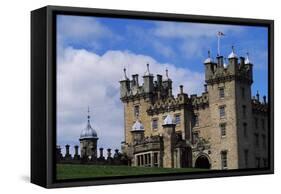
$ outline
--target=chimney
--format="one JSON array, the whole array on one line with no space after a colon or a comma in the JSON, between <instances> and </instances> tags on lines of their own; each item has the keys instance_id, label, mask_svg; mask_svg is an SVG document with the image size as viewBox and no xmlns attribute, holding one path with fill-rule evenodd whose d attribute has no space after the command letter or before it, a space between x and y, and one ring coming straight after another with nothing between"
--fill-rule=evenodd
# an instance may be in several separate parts
<instances>
[{"instance_id":1,"label":"chimney","mask_svg":"<svg viewBox=\"0 0 281 194\"><path fill-rule=\"evenodd\" d=\"M263 96L263 103L266 104L266 96Z\"/></svg>"},{"instance_id":2,"label":"chimney","mask_svg":"<svg viewBox=\"0 0 281 194\"><path fill-rule=\"evenodd\" d=\"M100 150L100 158L103 158L103 148L98 149Z\"/></svg>"},{"instance_id":3,"label":"chimney","mask_svg":"<svg viewBox=\"0 0 281 194\"><path fill-rule=\"evenodd\" d=\"M132 79L133 82L133 86L139 86L138 79L138 74L135 74L133 75L132 76L133 81Z\"/></svg>"},{"instance_id":4,"label":"chimney","mask_svg":"<svg viewBox=\"0 0 281 194\"><path fill-rule=\"evenodd\" d=\"M218 56L217 58L219 68L220 67L224 66L223 65L223 56Z\"/></svg>"},{"instance_id":5,"label":"chimney","mask_svg":"<svg viewBox=\"0 0 281 194\"><path fill-rule=\"evenodd\" d=\"M111 149L109 147L107 150L107 158L111 158Z\"/></svg>"},{"instance_id":6,"label":"chimney","mask_svg":"<svg viewBox=\"0 0 281 194\"><path fill-rule=\"evenodd\" d=\"M183 85L180 85L180 94L183 94Z\"/></svg>"},{"instance_id":7,"label":"chimney","mask_svg":"<svg viewBox=\"0 0 281 194\"><path fill-rule=\"evenodd\" d=\"M157 75L157 80L158 86L161 86L162 84L162 75L157 74L159 75Z\"/></svg>"},{"instance_id":8,"label":"chimney","mask_svg":"<svg viewBox=\"0 0 281 194\"><path fill-rule=\"evenodd\" d=\"M240 57L240 64L241 66L245 65L245 58L244 57Z\"/></svg>"},{"instance_id":9,"label":"chimney","mask_svg":"<svg viewBox=\"0 0 281 194\"><path fill-rule=\"evenodd\" d=\"M65 146L66 150L66 154L64 155L68 156L69 154L69 150L70 146L68 144L66 145Z\"/></svg>"},{"instance_id":10,"label":"chimney","mask_svg":"<svg viewBox=\"0 0 281 194\"><path fill-rule=\"evenodd\" d=\"M78 153L78 147L79 149L78 145L75 145L74 149L75 147L75 154L77 157Z\"/></svg>"}]
</instances>

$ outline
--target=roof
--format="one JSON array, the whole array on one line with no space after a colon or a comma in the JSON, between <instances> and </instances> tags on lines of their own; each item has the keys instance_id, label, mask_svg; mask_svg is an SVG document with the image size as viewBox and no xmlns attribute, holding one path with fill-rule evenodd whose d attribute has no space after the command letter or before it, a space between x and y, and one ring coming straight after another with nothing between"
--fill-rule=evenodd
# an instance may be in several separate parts
<instances>
[{"instance_id":1,"label":"roof","mask_svg":"<svg viewBox=\"0 0 281 194\"><path fill-rule=\"evenodd\" d=\"M164 125L167 125L174 124L172 116L169 114L168 114L164 120Z\"/></svg>"},{"instance_id":2,"label":"roof","mask_svg":"<svg viewBox=\"0 0 281 194\"><path fill-rule=\"evenodd\" d=\"M132 131L144 131L144 127L141 122L137 119L134 124L133 124L131 132Z\"/></svg>"}]
</instances>

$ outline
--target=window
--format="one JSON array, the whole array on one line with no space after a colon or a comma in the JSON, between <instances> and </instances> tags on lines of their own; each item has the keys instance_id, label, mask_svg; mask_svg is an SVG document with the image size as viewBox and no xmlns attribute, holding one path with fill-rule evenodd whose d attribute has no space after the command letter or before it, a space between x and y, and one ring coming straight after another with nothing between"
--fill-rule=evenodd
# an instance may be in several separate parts
<instances>
[{"instance_id":1,"label":"window","mask_svg":"<svg viewBox=\"0 0 281 194\"><path fill-rule=\"evenodd\" d=\"M221 161L222 169L227 169L227 151L222 151L221 154Z\"/></svg>"},{"instance_id":2,"label":"window","mask_svg":"<svg viewBox=\"0 0 281 194\"><path fill-rule=\"evenodd\" d=\"M245 138L247 138L248 137L247 124L248 123L243 123L243 133Z\"/></svg>"},{"instance_id":3,"label":"window","mask_svg":"<svg viewBox=\"0 0 281 194\"><path fill-rule=\"evenodd\" d=\"M256 168L260 168L260 157L256 157Z\"/></svg>"},{"instance_id":4,"label":"window","mask_svg":"<svg viewBox=\"0 0 281 194\"><path fill-rule=\"evenodd\" d=\"M258 129L258 118L256 117L255 116L254 121L255 129Z\"/></svg>"},{"instance_id":5,"label":"window","mask_svg":"<svg viewBox=\"0 0 281 194\"><path fill-rule=\"evenodd\" d=\"M255 134L255 144L258 148L259 144L259 134L255 133L254 136Z\"/></svg>"},{"instance_id":6,"label":"window","mask_svg":"<svg viewBox=\"0 0 281 194\"><path fill-rule=\"evenodd\" d=\"M243 86L241 89L241 93L243 100L245 97L245 88Z\"/></svg>"},{"instance_id":7,"label":"window","mask_svg":"<svg viewBox=\"0 0 281 194\"><path fill-rule=\"evenodd\" d=\"M139 116L139 105L135 105L137 106L134 106L134 114L135 116Z\"/></svg>"},{"instance_id":8,"label":"window","mask_svg":"<svg viewBox=\"0 0 281 194\"><path fill-rule=\"evenodd\" d=\"M248 150L246 150L248 149L244 150L244 154L245 164L245 168L249 167L248 166Z\"/></svg>"},{"instance_id":9,"label":"window","mask_svg":"<svg viewBox=\"0 0 281 194\"><path fill-rule=\"evenodd\" d=\"M221 124L220 125L221 137L225 137L226 135L226 125L227 124L223 123Z\"/></svg>"},{"instance_id":10,"label":"window","mask_svg":"<svg viewBox=\"0 0 281 194\"><path fill-rule=\"evenodd\" d=\"M153 154L153 165L156 167L158 167L158 154L159 153L155 152Z\"/></svg>"},{"instance_id":11,"label":"window","mask_svg":"<svg viewBox=\"0 0 281 194\"><path fill-rule=\"evenodd\" d=\"M265 120L263 119L261 120L262 130L265 130Z\"/></svg>"},{"instance_id":12,"label":"window","mask_svg":"<svg viewBox=\"0 0 281 194\"><path fill-rule=\"evenodd\" d=\"M199 126L199 119L198 115L195 115L194 118L194 126Z\"/></svg>"},{"instance_id":13,"label":"window","mask_svg":"<svg viewBox=\"0 0 281 194\"><path fill-rule=\"evenodd\" d=\"M266 137L263 133L262 138L262 144L263 148L266 148Z\"/></svg>"},{"instance_id":14,"label":"window","mask_svg":"<svg viewBox=\"0 0 281 194\"><path fill-rule=\"evenodd\" d=\"M152 129L157 130L158 128L158 119L153 119L152 122Z\"/></svg>"},{"instance_id":15,"label":"window","mask_svg":"<svg viewBox=\"0 0 281 194\"><path fill-rule=\"evenodd\" d=\"M246 112L246 106L244 104L242 107L242 112L243 118L246 118L247 113Z\"/></svg>"},{"instance_id":16,"label":"window","mask_svg":"<svg viewBox=\"0 0 281 194\"><path fill-rule=\"evenodd\" d=\"M176 125L180 125L180 115L178 114L176 115L175 116L175 123Z\"/></svg>"},{"instance_id":17,"label":"window","mask_svg":"<svg viewBox=\"0 0 281 194\"><path fill-rule=\"evenodd\" d=\"M220 118L226 117L225 116L225 106L220 106L219 109Z\"/></svg>"},{"instance_id":18,"label":"window","mask_svg":"<svg viewBox=\"0 0 281 194\"><path fill-rule=\"evenodd\" d=\"M219 88L219 98L224 98L225 97L224 88Z\"/></svg>"}]
</instances>

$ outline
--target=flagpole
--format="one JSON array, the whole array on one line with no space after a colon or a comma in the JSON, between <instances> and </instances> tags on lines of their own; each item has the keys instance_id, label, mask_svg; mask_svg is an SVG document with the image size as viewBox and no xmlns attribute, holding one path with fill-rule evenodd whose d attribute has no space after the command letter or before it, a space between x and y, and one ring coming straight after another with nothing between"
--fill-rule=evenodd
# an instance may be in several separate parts
<instances>
[{"instance_id":1,"label":"flagpole","mask_svg":"<svg viewBox=\"0 0 281 194\"><path fill-rule=\"evenodd\" d=\"M218 52L218 56L220 56L220 34L217 35L218 39L218 43L217 41L218 45L217 44L218 49L217 47Z\"/></svg>"}]
</instances>

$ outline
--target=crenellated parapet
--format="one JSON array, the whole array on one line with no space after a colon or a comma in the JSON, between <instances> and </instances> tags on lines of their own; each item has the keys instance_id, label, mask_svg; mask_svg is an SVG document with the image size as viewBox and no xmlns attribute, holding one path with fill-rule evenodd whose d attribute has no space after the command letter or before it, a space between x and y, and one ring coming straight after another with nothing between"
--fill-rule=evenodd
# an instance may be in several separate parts
<instances>
[{"instance_id":1,"label":"crenellated parapet","mask_svg":"<svg viewBox=\"0 0 281 194\"><path fill-rule=\"evenodd\" d=\"M252 99L252 110L254 114L267 114L268 112L268 104L266 100L266 96L263 96L263 101L260 101L259 94L257 91L256 97L255 95Z\"/></svg>"},{"instance_id":2,"label":"crenellated parapet","mask_svg":"<svg viewBox=\"0 0 281 194\"><path fill-rule=\"evenodd\" d=\"M169 77L168 74L168 70L166 70L166 76L164 80L163 79L162 75L158 75L156 76L156 80L154 80L154 75L150 73L149 68L149 64L147 64L147 69L142 78L143 78L143 84L140 84L139 79L139 75L137 74L132 75L132 79L129 79L126 74L126 69L124 69L124 76L120 82L120 98L122 102L126 102L138 100L143 99L147 99L151 101L156 101L154 100L166 98L170 96L172 96L172 81Z\"/></svg>"},{"instance_id":3,"label":"crenellated parapet","mask_svg":"<svg viewBox=\"0 0 281 194\"><path fill-rule=\"evenodd\" d=\"M195 95L197 94L191 95L191 103L193 108L197 109L204 108L209 106L209 97L208 92L205 92L200 96Z\"/></svg>"},{"instance_id":4,"label":"crenellated parapet","mask_svg":"<svg viewBox=\"0 0 281 194\"><path fill-rule=\"evenodd\" d=\"M229 54L228 59L228 63L227 65L227 60L221 56L216 57L217 60L215 62L210 56L210 52L208 53L210 57L206 59L204 63L205 65L205 79L207 84L215 84L224 82L228 82L233 80L250 84L254 83L253 82L253 65L249 59L248 53L246 59L243 57L238 58L234 51L234 49L232 46L232 52Z\"/></svg>"}]
</instances>

